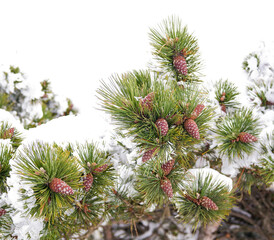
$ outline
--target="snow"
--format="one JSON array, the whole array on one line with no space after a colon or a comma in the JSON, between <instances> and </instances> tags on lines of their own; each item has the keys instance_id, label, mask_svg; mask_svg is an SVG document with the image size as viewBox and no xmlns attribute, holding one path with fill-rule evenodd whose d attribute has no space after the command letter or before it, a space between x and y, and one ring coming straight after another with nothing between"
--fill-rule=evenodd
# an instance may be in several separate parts
<instances>
[{"instance_id":1,"label":"snow","mask_svg":"<svg viewBox=\"0 0 274 240\"><path fill-rule=\"evenodd\" d=\"M189 174L190 174L190 178L189 178L186 180L189 185L192 185L193 180L196 183L198 176L202 177L202 182L204 181L207 176L212 176L212 183L213 183L212 187L213 187L218 184L221 183L225 186L227 187L228 191L231 191L233 187L233 183L232 179L224 175L213 169L209 168L198 168L194 169L190 169L186 172Z\"/></svg>"},{"instance_id":2,"label":"snow","mask_svg":"<svg viewBox=\"0 0 274 240\"><path fill-rule=\"evenodd\" d=\"M11 205L16 211L9 214L13 220L14 228L14 236L18 236L18 239L25 239L28 233L30 235L30 239L33 240L39 239L40 232L43 228L43 220L39 219L34 219L30 217L21 215L24 210L24 206L25 202L26 202L26 206L31 207L33 206L36 200L34 197L29 199L28 202L24 201L22 201L19 193L21 189L25 189L30 195L32 190L29 185L25 184L19 179L19 175L15 173L14 168L11 173L10 172L11 177L7 179L7 182L10 187L10 189L7 194L3 196L6 203Z\"/></svg>"},{"instance_id":3,"label":"snow","mask_svg":"<svg viewBox=\"0 0 274 240\"><path fill-rule=\"evenodd\" d=\"M66 145L69 143L76 145L78 143L82 143L95 141L99 141L106 137L110 136L111 132L105 127L109 124L107 118L107 117L97 110L94 109L94 117L92 118L80 114L76 116L75 115L63 116L52 120L35 128L30 129L26 134L23 144L29 144L36 141L41 141L49 143L56 143L60 145Z\"/></svg>"},{"instance_id":4,"label":"snow","mask_svg":"<svg viewBox=\"0 0 274 240\"><path fill-rule=\"evenodd\" d=\"M16 119L11 113L6 111L2 109L0 109L0 123L3 122L8 122L8 124L12 125L10 126L15 128L22 133L26 132L25 131L22 125L19 120Z\"/></svg>"}]
</instances>

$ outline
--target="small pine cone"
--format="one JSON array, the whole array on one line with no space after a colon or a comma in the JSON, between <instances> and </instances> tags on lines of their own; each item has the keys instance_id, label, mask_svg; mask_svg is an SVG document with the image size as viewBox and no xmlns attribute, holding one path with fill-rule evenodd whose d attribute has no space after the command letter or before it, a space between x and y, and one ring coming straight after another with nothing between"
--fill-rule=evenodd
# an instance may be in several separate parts
<instances>
[{"instance_id":1,"label":"small pine cone","mask_svg":"<svg viewBox=\"0 0 274 240\"><path fill-rule=\"evenodd\" d=\"M172 169L174 165L175 161L173 158L172 160L170 160L167 162L163 164L162 164L161 168L163 169L164 173L164 175L168 175Z\"/></svg>"},{"instance_id":2,"label":"small pine cone","mask_svg":"<svg viewBox=\"0 0 274 240\"><path fill-rule=\"evenodd\" d=\"M105 164L99 167L94 169L94 172L98 172L97 173L105 171L108 167L108 164Z\"/></svg>"},{"instance_id":3,"label":"small pine cone","mask_svg":"<svg viewBox=\"0 0 274 240\"><path fill-rule=\"evenodd\" d=\"M58 178L54 178L49 185L49 187L53 192L60 193L66 195L73 195L74 193L73 189L65 182Z\"/></svg>"},{"instance_id":4,"label":"small pine cone","mask_svg":"<svg viewBox=\"0 0 274 240\"><path fill-rule=\"evenodd\" d=\"M198 104L192 113L190 118L194 120L195 119L198 117L203 110L205 106L202 104Z\"/></svg>"},{"instance_id":5,"label":"small pine cone","mask_svg":"<svg viewBox=\"0 0 274 240\"><path fill-rule=\"evenodd\" d=\"M6 130L3 135L3 139L12 139L12 138L14 134L14 128L9 128L11 129Z\"/></svg>"},{"instance_id":6,"label":"small pine cone","mask_svg":"<svg viewBox=\"0 0 274 240\"><path fill-rule=\"evenodd\" d=\"M222 102L225 100L225 96L223 96L220 98L220 102L221 100Z\"/></svg>"},{"instance_id":7,"label":"small pine cone","mask_svg":"<svg viewBox=\"0 0 274 240\"><path fill-rule=\"evenodd\" d=\"M173 191L171 183L169 179L167 178L164 179L160 181L162 182L160 184L162 185L160 185L165 194L170 198L174 197L173 196Z\"/></svg>"},{"instance_id":8,"label":"small pine cone","mask_svg":"<svg viewBox=\"0 0 274 240\"><path fill-rule=\"evenodd\" d=\"M174 57L173 60L173 64L177 71L182 74L185 75L187 75L188 70L187 67L186 61L184 57L180 55L178 55Z\"/></svg>"},{"instance_id":9,"label":"small pine cone","mask_svg":"<svg viewBox=\"0 0 274 240\"><path fill-rule=\"evenodd\" d=\"M226 113L226 105L224 104L219 105L221 106L221 110L225 113Z\"/></svg>"},{"instance_id":10,"label":"small pine cone","mask_svg":"<svg viewBox=\"0 0 274 240\"><path fill-rule=\"evenodd\" d=\"M87 193L89 191L93 183L93 176L90 172L83 180L84 189Z\"/></svg>"},{"instance_id":11,"label":"small pine cone","mask_svg":"<svg viewBox=\"0 0 274 240\"><path fill-rule=\"evenodd\" d=\"M204 195L200 201L200 205L206 208L206 209L213 210L218 210L218 206L209 198L205 196Z\"/></svg>"},{"instance_id":12,"label":"small pine cone","mask_svg":"<svg viewBox=\"0 0 274 240\"><path fill-rule=\"evenodd\" d=\"M141 104L143 108L146 108L151 111L153 106L154 93L152 92L150 93L145 97L141 100Z\"/></svg>"},{"instance_id":13,"label":"small pine cone","mask_svg":"<svg viewBox=\"0 0 274 240\"><path fill-rule=\"evenodd\" d=\"M160 119L158 119L155 124L156 124L157 127L160 132L160 133L162 136L166 136L168 132L168 124L166 120L162 118Z\"/></svg>"},{"instance_id":14,"label":"small pine cone","mask_svg":"<svg viewBox=\"0 0 274 240\"><path fill-rule=\"evenodd\" d=\"M223 91L222 96L225 96L227 94L224 92Z\"/></svg>"},{"instance_id":15,"label":"small pine cone","mask_svg":"<svg viewBox=\"0 0 274 240\"><path fill-rule=\"evenodd\" d=\"M193 119L187 119L184 123L184 127L187 132L194 138L196 139L200 139L199 131L198 127L196 123Z\"/></svg>"},{"instance_id":16,"label":"small pine cone","mask_svg":"<svg viewBox=\"0 0 274 240\"><path fill-rule=\"evenodd\" d=\"M142 162L145 162L151 159L153 156L157 148L155 148L150 150L149 150L144 153L142 157Z\"/></svg>"},{"instance_id":17,"label":"small pine cone","mask_svg":"<svg viewBox=\"0 0 274 240\"><path fill-rule=\"evenodd\" d=\"M244 143L249 143L258 141L256 140L258 139L254 136L250 134L245 132L241 132L239 135L239 140Z\"/></svg>"},{"instance_id":18,"label":"small pine cone","mask_svg":"<svg viewBox=\"0 0 274 240\"><path fill-rule=\"evenodd\" d=\"M6 210L2 208L0 208L0 217L6 214Z\"/></svg>"}]
</instances>

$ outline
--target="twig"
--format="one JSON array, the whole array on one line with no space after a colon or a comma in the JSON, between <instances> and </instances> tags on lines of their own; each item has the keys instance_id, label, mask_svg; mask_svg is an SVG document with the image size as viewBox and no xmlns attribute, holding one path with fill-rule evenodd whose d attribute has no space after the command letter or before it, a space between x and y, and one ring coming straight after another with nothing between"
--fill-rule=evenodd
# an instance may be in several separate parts
<instances>
[{"instance_id":1,"label":"twig","mask_svg":"<svg viewBox=\"0 0 274 240\"><path fill-rule=\"evenodd\" d=\"M238 186L239 184L243 174L245 170L245 168L243 168L241 173L236 184L235 185L233 189L234 191Z\"/></svg>"},{"instance_id":2,"label":"twig","mask_svg":"<svg viewBox=\"0 0 274 240\"><path fill-rule=\"evenodd\" d=\"M87 232L82 236L79 238L79 240L83 240L88 238L104 221L104 219L102 218L99 223L95 226L93 226L89 227Z\"/></svg>"}]
</instances>

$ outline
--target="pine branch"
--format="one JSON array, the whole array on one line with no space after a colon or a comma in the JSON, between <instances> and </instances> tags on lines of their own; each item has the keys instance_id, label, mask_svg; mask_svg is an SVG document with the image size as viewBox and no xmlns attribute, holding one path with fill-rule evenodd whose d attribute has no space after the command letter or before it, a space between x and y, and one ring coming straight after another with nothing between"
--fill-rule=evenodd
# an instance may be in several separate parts
<instances>
[{"instance_id":1,"label":"pine branch","mask_svg":"<svg viewBox=\"0 0 274 240\"><path fill-rule=\"evenodd\" d=\"M215 85L215 98L219 103L221 107L221 108L225 113L227 107L238 108L239 102L236 101L236 97L240 94L238 91L236 86L232 83L227 80L225 80L225 81L221 79Z\"/></svg>"},{"instance_id":2,"label":"pine branch","mask_svg":"<svg viewBox=\"0 0 274 240\"><path fill-rule=\"evenodd\" d=\"M243 153L250 154L255 150L254 143L256 141L246 142L242 141L240 137L241 134L250 134L256 138L257 138L261 130L259 121L259 117L254 117L251 109L242 108L237 111L233 113L228 114L221 122L217 123L217 128L216 132L218 135L217 137L220 143L219 148L221 153L227 155L230 160L238 157L241 158L245 155Z\"/></svg>"},{"instance_id":3,"label":"pine branch","mask_svg":"<svg viewBox=\"0 0 274 240\"><path fill-rule=\"evenodd\" d=\"M177 81L199 81L199 72L201 63L199 57L197 39L188 32L187 26L183 27L180 20L176 17L172 17L165 20L156 28L151 28L149 36L150 38L151 44L154 49L152 53L155 57L155 59L159 62L161 69L172 74ZM174 58L177 56L181 56L184 60L186 64L187 72L186 76L176 69L176 64L174 64Z\"/></svg>"},{"instance_id":4,"label":"pine branch","mask_svg":"<svg viewBox=\"0 0 274 240\"><path fill-rule=\"evenodd\" d=\"M73 189L79 189L80 187L79 181L80 175L79 167L74 158L70 156L70 152L66 151L59 147L54 147L47 144L43 144L38 142L28 147L26 147L20 152L16 161L16 169L23 182L30 184L34 194L30 196L23 193L21 199L26 200L34 197L35 201L34 206L30 209L26 208L26 213L39 218L46 218L50 223L54 223L54 220L59 216L63 214L63 211L70 207L75 198L71 195L61 194L51 189L50 184L54 179L61 179Z\"/></svg>"},{"instance_id":5,"label":"pine branch","mask_svg":"<svg viewBox=\"0 0 274 240\"><path fill-rule=\"evenodd\" d=\"M178 210L179 215L182 220L187 223L192 222L194 231L200 222L204 226L210 223L218 221L225 218L229 213L235 200L232 196L233 194L232 192L228 191L227 187L222 181L216 182L212 182L212 175L207 175L203 176L200 172L195 179L187 181L184 185L184 189L176 199L176 206Z\"/></svg>"}]
</instances>

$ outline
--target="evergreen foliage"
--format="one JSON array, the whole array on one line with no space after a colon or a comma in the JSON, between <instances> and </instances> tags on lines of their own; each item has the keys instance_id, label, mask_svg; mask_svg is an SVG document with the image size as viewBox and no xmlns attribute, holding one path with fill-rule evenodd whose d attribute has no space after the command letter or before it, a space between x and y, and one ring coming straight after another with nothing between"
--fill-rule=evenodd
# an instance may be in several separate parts
<instances>
[{"instance_id":1,"label":"evergreen foliage","mask_svg":"<svg viewBox=\"0 0 274 240\"><path fill-rule=\"evenodd\" d=\"M23 140L22 134L15 128L7 122L0 122L0 139L10 139L11 144L15 151L18 148Z\"/></svg>"},{"instance_id":2,"label":"evergreen foliage","mask_svg":"<svg viewBox=\"0 0 274 240\"><path fill-rule=\"evenodd\" d=\"M237 102L236 98L239 94L239 93L236 86L232 83L227 80L225 80L225 81L221 79L215 85L215 98L219 103L221 107L221 108L225 113L227 107L233 108L237 108L238 105L239 107L239 102Z\"/></svg>"},{"instance_id":3,"label":"evergreen foliage","mask_svg":"<svg viewBox=\"0 0 274 240\"><path fill-rule=\"evenodd\" d=\"M122 74L113 75L108 81L101 81L101 87L97 90L101 110L109 114L117 127L114 141L131 156L130 163L125 165L118 156L118 165L114 151L100 149L96 143L89 143L74 145L69 143L65 146L54 143L34 142L20 146L23 139L20 133L6 122L0 122L0 160L0 210L3 214L0 218L0 238L4 237L8 239L16 238L14 216L15 211L2 195L11 188L19 191L24 210L18 210L18 214L41 221L43 225L40 235L41 239L87 239L92 231L101 225L116 222L130 223L131 239L138 234L137 223L143 220L152 220L152 214L161 213L160 221L175 216L184 223L191 224L194 231L200 226L204 227L226 219L236 201L234 194L247 192L251 195L253 186L263 187L268 186L273 182L274 148L274 132L268 133L266 141L261 142L261 123L259 117L253 115L254 109L242 107L236 99L239 93L235 85L227 80L219 80L215 85L214 97L227 115L217 116L218 110L212 106L207 94L200 85L200 71L201 64L197 40L181 22L178 18L172 17L165 20L156 28L151 28L149 36L158 70L135 70ZM10 67L9 72L2 73L6 84L0 84L0 107L10 111L14 111L26 128L34 127L61 116L77 113L71 101L67 99L67 109L62 111L48 80L41 82L42 96L38 99L31 99L32 103L41 104L41 116L31 116L23 111L24 107L18 102L29 100L20 89L24 76L18 67ZM265 84L255 79L251 89L262 102L261 106L266 110L272 105L269 101L269 93L265 95L262 86L268 91L273 85L273 81L268 79ZM237 167L239 172L233 180L220 174L227 157L232 165L244 159L250 165L243 167ZM262 68L261 55L253 53L243 62L243 67L251 77L254 70L250 63L251 58L256 60L256 68ZM7 186L9 176L21 183L14 186ZM132 149L128 148L118 136L133 143ZM247 159L257 150L260 154L260 159ZM3 88L8 84L16 90ZM190 174L194 171L199 170L198 174ZM29 231L24 238L31 235ZM257 92L256 86L262 90Z\"/></svg>"},{"instance_id":4,"label":"evergreen foliage","mask_svg":"<svg viewBox=\"0 0 274 240\"><path fill-rule=\"evenodd\" d=\"M21 71L19 67L10 66L8 70L3 72L2 76L0 76L0 108L7 110L20 119L26 129L32 128L55 118L65 115L73 114L77 114L77 111L73 105L72 101L67 97L67 108L62 112L60 104L56 99L56 96L51 89L49 80L45 80L41 82L41 92L42 94L38 99L37 96L33 96L27 81L25 74Z\"/></svg>"},{"instance_id":5,"label":"evergreen foliage","mask_svg":"<svg viewBox=\"0 0 274 240\"><path fill-rule=\"evenodd\" d=\"M256 137L258 136L261 130L258 116L254 117L251 109L242 108L232 113L228 114L223 120L217 124L217 129L216 131L218 139L220 142L219 148L221 153L227 155L230 160L237 158L244 158L244 153L251 154L255 149L254 142L248 143L244 143L239 141L239 137L240 133L245 132L249 133Z\"/></svg>"},{"instance_id":6,"label":"evergreen foliage","mask_svg":"<svg viewBox=\"0 0 274 240\"><path fill-rule=\"evenodd\" d=\"M199 173L196 177L193 176L189 177L189 180L185 181L184 187L179 195L176 199L179 215L183 221L187 223L191 222L193 224L193 228L196 229L199 224L206 225L210 223L218 221L225 218L229 213L235 201L233 197L233 192L230 191L226 185L220 181L218 182L213 181L212 175L208 174ZM218 210L208 209L201 205L201 201L200 200L205 196L209 198L218 206Z\"/></svg>"},{"instance_id":7,"label":"evergreen foliage","mask_svg":"<svg viewBox=\"0 0 274 240\"><path fill-rule=\"evenodd\" d=\"M274 91L273 93L274 85L274 73L273 66L264 59L266 59L262 52L254 52L249 54L245 59L242 66L245 71L248 75L249 84L247 86L247 93L250 98L251 102L255 105L262 107L265 109L273 109L274 102L273 97Z\"/></svg>"},{"instance_id":8,"label":"evergreen foliage","mask_svg":"<svg viewBox=\"0 0 274 240\"><path fill-rule=\"evenodd\" d=\"M22 181L25 181L32 186L33 195L29 196L23 193L22 198L26 200L34 197L35 201L33 208L27 209L27 213L32 216L46 218L49 223L53 223L72 203L74 200L74 196L61 195L61 194L53 192L49 187L49 185L54 178L58 178L64 181L75 190L80 188L80 170L79 166L73 157L70 156L70 152L64 150L57 146L51 146L47 144L43 144L38 142L29 147L25 147L19 154L16 167Z\"/></svg>"},{"instance_id":9,"label":"evergreen foliage","mask_svg":"<svg viewBox=\"0 0 274 240\"><path fill-rule=\"evenodd\" d=\"M153 50L152 54L159 63L162 71L168 72L170 74L178 81L199 81L199 72L201 63L200 60L199 49L198 45L197 40L192 34L188 33L187 26L183 26L180 20L174 16L163 21L157 28L151 28L149 35L151 43ZM174 65L174 57L182 55L185 59L187 66L187 75L184 75L177 71Z\"/></svg>"},{"instance_id":10,"label":"evergreen foliage","mask_svg":"<svg viewBox=\"0 0 274 240\"><path fill-rule=\"evenodd\" d=\"M12 152L11 148L8 147L1 143L0 146L0 193L6 192L8 186L6 181L7 179L10 175L11 168L9 162L12 157Z\"/></svg>"}]
</instances>

